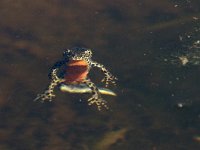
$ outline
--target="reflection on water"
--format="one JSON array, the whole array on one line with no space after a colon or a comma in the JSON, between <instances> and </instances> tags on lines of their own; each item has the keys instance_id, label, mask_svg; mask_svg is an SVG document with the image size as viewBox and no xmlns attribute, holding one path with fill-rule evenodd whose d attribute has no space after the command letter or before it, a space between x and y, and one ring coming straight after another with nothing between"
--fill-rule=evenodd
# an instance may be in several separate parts
<instances>
[{"instance_id":1,"label":"reflection on water","mask_svg":"<svg viewBox=\"0 0 200 150\"><path fill-rule=\"evenodd\" d=\"M119 0L113 1L102 0L98 1L66 1L62 0L44 1L37 0L33 1L24 0L12 2L8 0L0 0L0 15L1 19L0 28L0 65L1 69L0 76L0 149L7 150L39 149L44 150L98 150L103 149L128 150L132 149L137 150L199 150L200 123L199 94L200 85L199 74L199 31L194 32L195 29L199 29L199 9L200 4L198 0L189 1L171 0L161 1L155 0L143 1L133 0L123 1ZM94 108L88 107L86 101L88 95L62 93L57 89L57 98L52 102L41 103L32 101L36 95L49 81L47 76L49 69L60 56L64 48L69 48L75 45L82 45L94 49L94 59L106 65L119 79L117 97L106 97L113 111L98 111ZM90 75L94 82L98 84L101 77L95 69ZM194 38L181 39L187 35L192 35ZM170 60L163 62L163 58ZM157 59L162 55L162 59Z\"/></svg>"}]
</instances>

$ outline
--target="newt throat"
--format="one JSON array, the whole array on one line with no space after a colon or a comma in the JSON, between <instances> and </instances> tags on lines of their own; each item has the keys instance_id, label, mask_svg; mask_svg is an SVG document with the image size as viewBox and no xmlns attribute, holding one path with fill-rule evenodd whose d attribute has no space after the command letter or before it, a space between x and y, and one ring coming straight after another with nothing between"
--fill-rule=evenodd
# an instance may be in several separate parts
<instances>
[{"instance_id":1,"label":"newt throat","mask_svg":"<svg viewBox=\"0 0 200 150\"><path fill-rule=\"evenodd\" d=\"M66 68L65 79L65 83L69 84L72 83L79 83L83 81L85 78L86 80L86 78L88 74L88 63L84 60L71 60L67 63Z\"/></svg>"}]
</instances>

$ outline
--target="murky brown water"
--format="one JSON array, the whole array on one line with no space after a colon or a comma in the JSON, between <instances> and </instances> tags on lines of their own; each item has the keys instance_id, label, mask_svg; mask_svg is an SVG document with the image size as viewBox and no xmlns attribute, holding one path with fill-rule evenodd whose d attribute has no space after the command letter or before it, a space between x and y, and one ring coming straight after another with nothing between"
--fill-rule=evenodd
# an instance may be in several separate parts
<instances>
[{"instance_id":1,"label":"murky brown water","mask_svg":"<svg viewBox=\"0 0 200 150\"><path fill-rule=\"evenodd\" d=\"M155 0L128 0L124 1L118 0L113 1L101 0L92 1L76 0L72 1L66 0L57 0L47 1L37 0L33 1L19 0L0 0L0 66L1 70L0 75L0 150L128 150L200 150L200 104L199 97L200 81L199 77L200 71L200 66L182 66L170 63L172 59L171 54L176 54L194 41L199 39L199 18L200 2L193 0L167 0L163 1ZM98 111L93 107L87 106L86 100L89 96L63 93L57 91L55 101L43 103L33 101L37 93L41 93L49 83L48 75L49 69L61 56L64 48L70 48L74 46L84 46L94 49L94 59L104 64L119 80L116 90L118 94L117 98L106 96L112 111ZM100 76L93 71L92 79L97 83ZM180 40L183 36L187 40ZM162 61L166 58L170 61Z\"/></svg>"}]
</instances>

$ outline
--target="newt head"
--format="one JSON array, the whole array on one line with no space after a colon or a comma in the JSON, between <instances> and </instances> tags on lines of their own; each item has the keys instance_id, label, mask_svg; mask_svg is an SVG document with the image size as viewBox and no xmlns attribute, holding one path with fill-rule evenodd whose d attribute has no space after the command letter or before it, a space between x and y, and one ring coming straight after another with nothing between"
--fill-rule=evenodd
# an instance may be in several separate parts
<instances>
[{"instance_id":1,"label":"newt head","mask_svg":"<svg viewBox=\"0 0 200 150\"><path fill-rule=\"evenodd\" d=\"M92 57L92 53L91 49L84 48L74 47L76 48L68 49L66 51L65 50L63 54L64 58L68 59L69 60L81 60L90 61L91 57Z\"/></svg>"}]
</instances>

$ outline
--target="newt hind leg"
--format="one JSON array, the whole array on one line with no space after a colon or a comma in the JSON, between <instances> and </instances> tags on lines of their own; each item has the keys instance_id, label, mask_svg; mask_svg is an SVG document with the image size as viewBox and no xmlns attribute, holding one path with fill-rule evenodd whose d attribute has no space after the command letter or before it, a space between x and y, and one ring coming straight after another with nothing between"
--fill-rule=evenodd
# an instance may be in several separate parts
<instances>
[{"instance_id":1,"label":"newt hind leg","mask_svg":"<svg viewBox=\"0 0 200 150\"><path fill-rule=\"evenodd\" d=\"M109 108L106 103L107 103L106 101L102 99L97 87L96 88L95 84L88 79L82 82L85 83L90 89L91 87L92 93L93 94L91 98L88 99L88 105L93 105L94 103L97 107L99 111L101 110L102 106L106 108L106 109L110 109Z\"/></svg>"}]
</instances>

